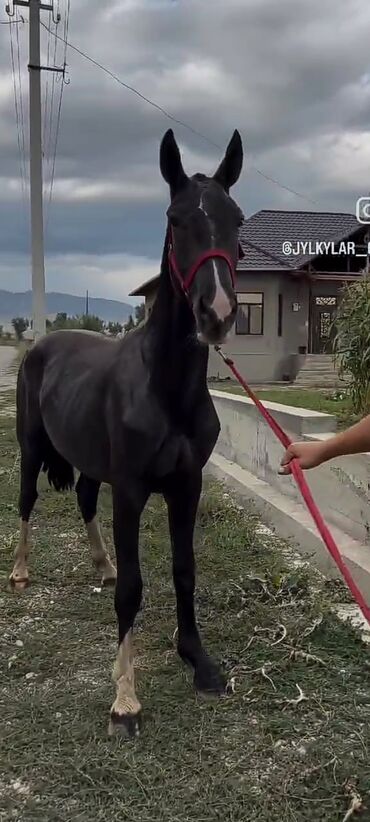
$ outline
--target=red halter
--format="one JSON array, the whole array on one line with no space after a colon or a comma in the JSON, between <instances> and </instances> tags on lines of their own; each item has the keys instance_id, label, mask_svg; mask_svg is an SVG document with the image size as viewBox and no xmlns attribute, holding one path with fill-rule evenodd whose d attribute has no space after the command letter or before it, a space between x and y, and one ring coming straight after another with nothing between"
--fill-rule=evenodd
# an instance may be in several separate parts
<instances>
[{"instance_id":1,"label":"red halter","mask_svg":"<svg viewBox=\"0 0 370 822\"><path fill-rule=\"evenodd\" d=\"M234 265L230 255L225 251L221 249L210 249L202 253L190 269L186 277L182 277L180 269L177 262L174 250L173 233L171 230L169 245L169 261L170 271L174 274L184 293L188 297L190 288L199 269L207 261L213 259L223 259L227 264L230 272L233 288L235 288L236 275ZM244 256L241 248L239 244L239 258Z\"/></svg>"}]
</instances>

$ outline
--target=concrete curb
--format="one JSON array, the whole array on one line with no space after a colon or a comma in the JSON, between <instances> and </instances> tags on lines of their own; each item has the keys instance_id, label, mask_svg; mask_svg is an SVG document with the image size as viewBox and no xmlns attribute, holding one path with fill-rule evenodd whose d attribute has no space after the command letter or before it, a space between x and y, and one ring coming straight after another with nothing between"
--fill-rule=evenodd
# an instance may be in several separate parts
<instances>
[{"instance_id":1,"label":"concrete curb","mask_svg":"<svg viewBox=\"0 0 370 822\"><path fill-rule=\"evenodd\" d=\"M234 493L242 505L252 502L264 521L273 526L282 538L292 541L298 552L327 577L338 577L338 571L319 535L309 513L303 505L280 493L270 485L221 455L214 453L207 466L206 471L226 484ZM333 536L355 580L366 599L370 600L370 547L350 537L337 527L330 525Z\"/></svg>"}]
</instances>

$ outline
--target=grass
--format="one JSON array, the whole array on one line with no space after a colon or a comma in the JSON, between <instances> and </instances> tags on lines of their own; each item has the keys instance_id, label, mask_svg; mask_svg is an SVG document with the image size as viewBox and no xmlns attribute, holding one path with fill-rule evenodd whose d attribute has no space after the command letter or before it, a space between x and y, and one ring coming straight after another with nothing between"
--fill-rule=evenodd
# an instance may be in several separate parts
<instances>
[{"instance_id":1,"label":"grass","mask_svg":"<svg viewBox=\"0 0 370 822\"><path fill-rule=\"evenodd\" d=\"M107 737L108 711L114 695L110 674L117 644L112 591L99 591L73 495L56 495L43 482L33 524L32 585L22 596L8 591L7 580L17 536L17 509L18 466L13 417L0 416L0 503L1 647L0 820L21 820L25 822L112 822L124 820L131 822L312 822L343 822L359 794L364 819L370 819L370 667L367 649L356 630L338 621L328 609L334 588L311 576L306 566L293 566L288 548L262 526L253 511L244 514L217 485L208 485L200 508L196 538L198 570L197 606L200 625L209 650L224 663L236 693L217 702L204 702L194 694L190 676L178 660L171 641L176 625L165 508L159 499L152 499L144 515L141 543L145 596L136 631L137 690L144 707L144 728L139 740L127 743ZM101 490L101 521L111 545L111 506L109 489ZM11 392L1 404L15 402Z\"/></svg>"},{"instance_id":2,"label":"grass","mask_svg":"<svg viewBox=\"0 0 370 822\"><path fill-rule=\"evenodd\" d=\"M353 423L357 420L353 414L351 400L344 390L330 393L316 389L296 389L288 387L284 388L265 390L258 390L256 393L261 400L278 403L294 407L303 408L326 413L331 414L337 417L339 423L342 427ZM214 385L215 389L246 396L241 386L229 382L222 384Z\"/></svg>"}]
</instances>

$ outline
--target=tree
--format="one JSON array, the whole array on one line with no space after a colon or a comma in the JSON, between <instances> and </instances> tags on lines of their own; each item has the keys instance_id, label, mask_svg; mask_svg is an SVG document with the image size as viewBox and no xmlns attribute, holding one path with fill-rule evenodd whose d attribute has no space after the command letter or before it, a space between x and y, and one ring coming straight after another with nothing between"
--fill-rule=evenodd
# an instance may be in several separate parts
<instances>
[{"instance_id":1,"label":"tree","mask_svg":"<svg viewBox=\"0 0 370 822\"><path fill-rule=\"evenodd\" d=\"M3 334L3 325L0 325L0 338L2 338Z\"/></svg>"},{"instance_id":2,"label":"tree","mask_svg":"<svg viewBox=\"0 0 370 822\"><path fill-rule=\"evenodd\" d=\"M65 312L59 312L56 316L54 321L51 326L51 330L70 329L80 329L103 332L104 328L104 322L98 317L94 315L86 315L69 317Z\"/></svg>"},{"instance_id":3,"label":"tree","mask_svg":"<svg viewBox=\"0 0 370 822\"><path fill-rule=\"evenodd\" d=\"M107 331L108 329L109 334L116 337L117 335L122 333L123 328L122 324L118 322L114 322L110 321L107 326Z\"/></svg>"},{"instance_id":4,"label":"tree","mask_svg":"<svg viewBox=\"0 0 370 822\"><path fill-rule=\"evenodd\" d=\"M340 376L349 378L348 387L355 413L362 414L369 411L370 391L370 279L366 277L362 279L357 283L349 285L343 292L343 297L338 307L335 319L334 358L339 370Z\"/></svg>"},{"instance_id":5,"label":"tree","mask_svg":"<svg viewBox=\"0 0 370 822\"><path fill-rule=\"evenodd\" d=\"M14 329L16 337L18 341L22 340L23 334L27 329L29 325L28 319L21 317L17 317L12 319L12 325Z\"/></svg>"},{"instance_id":6,"label":"tree","mask_svg":"<svg viewBox=\"0 0 370 822\"><path fill-rule=\"evenodd\" d=\"M97 316L87 314L89 315L84 315L80 318L80 327L83 329L102 333L104 329L104 322Z\"/></svg>"},{"instance_id":7,"label":"tree","mask_svg":"<svg viewBox=\"0 0 370 822\"><path fill-rule=\"evenodd\" d=\"M52 324L52 326L53 330L57 330L67 328L68 324L67 313L63 312L58 312Z\"/></svg>"},{"instance_id":8,"label":"tree","mask_svg":"<svg viewBox=\"0 0 370 822\"><path fill-rule=\"evenodd\" d=\"M138 325L145 320L145 305L146 304L142 303L136 306L135 307L135 325Z\"/></svg>"},{"instance_id":9,"label":"tree","mask_svg":"<svg viewBox=\"0 0 370 822\"><path fill-rule=\"evenodd\" d=\"M127 321L124 325L124 329L125 333L127 333L133 329L135 328L135 324L132 315L129 315L129 317Z\"/></svg>"}]
</instances>

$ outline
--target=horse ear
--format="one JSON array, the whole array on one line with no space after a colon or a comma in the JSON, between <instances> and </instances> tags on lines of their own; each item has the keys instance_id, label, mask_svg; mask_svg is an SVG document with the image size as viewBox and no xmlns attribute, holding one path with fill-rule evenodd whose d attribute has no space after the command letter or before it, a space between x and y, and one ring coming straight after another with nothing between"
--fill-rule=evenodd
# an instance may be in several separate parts
<instances>
[{"instance_id":1,"label":"horse ear","mask_svg":"<svg viewBox=\"0 0 370 822\"><path fill-rule=\"evenodd\" d=\"M214 180L218 182L225 190L228 194L230 188L236 183L239 178L242 169L243 161L243 149L241 137L239 132L236 129L227 148L224 158L214 176Z\"/></svg>"},{"instance_id":2,"label":"horse ear","mask_svg":"<svg viewBox=\"0 0 370 822\"><path fill-rule=\"evenodd\" d=\"M183 168L179 149L172 130L170 128L163 137L160 148L160 168L163 177L170 187L172 196L185 184L188 178Z\"/></svg>"}]
</instances>

